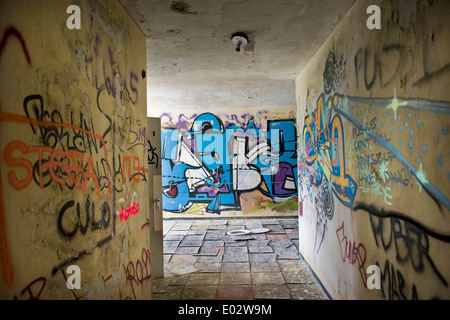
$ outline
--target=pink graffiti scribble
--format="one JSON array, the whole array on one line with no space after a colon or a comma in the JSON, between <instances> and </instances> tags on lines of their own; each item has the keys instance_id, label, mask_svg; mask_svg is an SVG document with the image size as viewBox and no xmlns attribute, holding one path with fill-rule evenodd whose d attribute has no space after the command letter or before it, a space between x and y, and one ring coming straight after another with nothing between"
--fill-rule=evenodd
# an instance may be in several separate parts
<instances>
[{"instance_id":1,"label":"pink graffiti scribble","mask_svg":"<svg viewBox=\"0 0 450 320\"><path fill-rule=\"evenodd\" d=\"M119 213L121 222L125 221L132 215L136 215L139 211L139 204L135 202L134 203L130 203L129 207L125 209L122 207Z\"/></svg>"},{"instance_id":2,"label":"pink graffiti scribble","mask_svg":"<svg viewBox=\"0 0 450 320\"><path fill-rule=\"evenodd\" d=\"M20 43L28 64L31 64L31 59L24 39L21 34L15 27L11 26L4 31L2 38L0 42L0 58L2 55L7 42L10 37L15 37Z\"/></svg>"},{"instance_id":3,"label":"pink graffiti scribble","mask_svg":"<svg viewBox=\"0 0 450 320\"><path fill-rule=\"evenodd\" d=\"M347 238L345 234L344 227L344 221L342 224L336 231L337 237L339 241L340 249L343 263L344 261L352 265L357 265L359 271L364 285L366 288L367 278L365 265L366 259L366 251L365 246L361 243L357 243Z\"/></svg>"}]
</instances>

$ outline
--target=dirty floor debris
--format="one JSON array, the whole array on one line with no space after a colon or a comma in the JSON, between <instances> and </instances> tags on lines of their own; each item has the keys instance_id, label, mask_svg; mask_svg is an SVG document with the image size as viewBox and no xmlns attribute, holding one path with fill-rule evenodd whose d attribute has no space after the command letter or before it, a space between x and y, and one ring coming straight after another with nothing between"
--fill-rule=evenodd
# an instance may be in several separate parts
<instances>
[{"instance_id":1,"label":"dirty floor debris","mask_svg":"<svg viewBox=\"0 0 450 320\"><path fill-rule=\"evenodd\" d=\"M298 224L295 218L278 218L254 219L164 219L164 257L165 275L163 279L152 280L152 300L234 300L273 299L296 300L322 300L326 298L307 266L298 256ZM232 230L268 228L269 232L235 236L226 234Z\"/></svg>"}]
</instances>

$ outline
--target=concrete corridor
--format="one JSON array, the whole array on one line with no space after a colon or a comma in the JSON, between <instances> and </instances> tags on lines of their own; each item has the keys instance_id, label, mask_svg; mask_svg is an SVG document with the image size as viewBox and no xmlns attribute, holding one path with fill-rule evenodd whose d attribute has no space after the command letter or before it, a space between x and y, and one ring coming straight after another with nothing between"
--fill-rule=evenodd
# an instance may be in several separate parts
<instances>
[{"instance_id":1,"label":"concrete corridor","mask_svg":"<svg viewBox=\"0 0 450 320\"><path fill-rule=\"evenodd\" d=\"M164 259L165 275L163 279L152 280L152 300L246 300L260 299L309 300L322 300L326 297L305 263L298 256L298 223L296 218L278 218L252 219L233 218L227 219L164 219ZM239 236L227 235L227 232L240 229L255 229L258 228L268 228L269 232Z\"/></svg>"}]
</instances>

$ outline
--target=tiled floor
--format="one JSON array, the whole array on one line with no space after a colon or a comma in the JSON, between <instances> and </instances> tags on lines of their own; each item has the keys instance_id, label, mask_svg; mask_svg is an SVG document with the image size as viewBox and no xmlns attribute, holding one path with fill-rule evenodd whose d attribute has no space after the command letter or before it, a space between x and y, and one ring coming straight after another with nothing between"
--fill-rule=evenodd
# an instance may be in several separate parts
<instances>
[{"instance_id":1,"label":"tiled floor","mask_svg":"<svg viewBox=\"0 0 450 320\"><path fill-rule=\"evenodd\" d=\"M298 226L296 218L237 219L186 220L182 219L164 219L164 246L165 278L153 280L152 298L156 300L185 300L212 299L222 300L283 299L294 300L311 299L322 300L326 298L305 263L298 256ZM266 228L270 230L264 233L241 236L229 236L227 232L239 229L255 229Z\"/></svg>"}]
</instances>

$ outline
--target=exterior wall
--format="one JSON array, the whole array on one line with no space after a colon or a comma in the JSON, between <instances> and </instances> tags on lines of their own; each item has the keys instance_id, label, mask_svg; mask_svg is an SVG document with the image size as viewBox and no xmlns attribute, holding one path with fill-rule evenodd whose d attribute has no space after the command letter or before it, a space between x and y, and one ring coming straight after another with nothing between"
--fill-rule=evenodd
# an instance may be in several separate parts
<instances>
[{"instance_id":1,"label":"exterior wall","mask_svg":"<svg viewBox=\"0 0 450 320\"><path fill-rule=\"evenodd\" d=\"M297 117L299 132L299 197L302 204L299 220L300 251L333 299L450 299L450 187L449 127L450 123L450 45L447 38L450 33L450 4L446 1L387 1L357 1L341 23L297 78L296 87L298 104ZM378 5L381 10L381 29L369 30L366 26L368 5ZM370 269L370 265L379 266L380 274ZM370 289L379 279L379 288Z\"/></svg>"},{"instance_id":2,"label":"exterior wall","mask_svg":"<svg viewBox=\"0 0 450 320\"><path fill-rule=\"evenodd\" d=\"M297 133L294 115L296 108L280 108L271 113L260 109L251 110L235 108L226 112L215 113L189 112L182 114L165 113L160 116L162 123L162 134L161 138L162 154L161 158L162 166L163 201L164 218L179 217L258 216L297 215L297 184L296 147Z\"/></svg>"},{"instance_id":3,"label":"exterior wall","mask_svg":"<svg viewBox=\"0 0 450 320\"><path fill-rule=\"evenodd\" d=\"M145 38L116 0L90 1L63 1L59 0L39 1L2 1L0 8L0 84L1 165L0 172L0 297L4 299L122 299L151 298L151 276L148 225L147 148L145 138L146 122L146 81L141 74L146 68ZM81 29L68 29L66 23L71 14L65 12L71 4L78 5L81 11ZM80 267L80 289L68 289L66 278L76 285L70 265Z\"/></svg>"}]
</instances>

